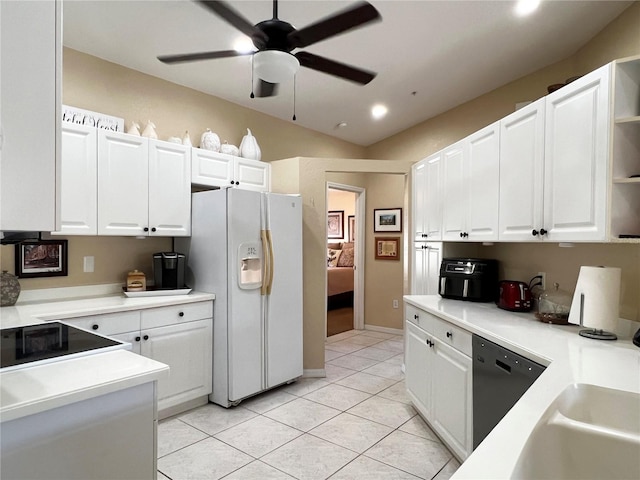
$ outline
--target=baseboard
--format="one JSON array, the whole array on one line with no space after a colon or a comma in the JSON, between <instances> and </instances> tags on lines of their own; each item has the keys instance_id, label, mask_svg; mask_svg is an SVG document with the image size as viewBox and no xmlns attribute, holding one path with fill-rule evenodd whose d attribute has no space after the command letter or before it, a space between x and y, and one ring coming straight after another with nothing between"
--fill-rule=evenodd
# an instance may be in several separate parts
<instances>
[{"instance_id":1,"label":"baseboard","mask_svg":"<svg viewBox=\"0 0 640 480\"><path fill-rule=\"evenodd\" d=\"M325 369L304 369L303 372L303 378L322 378L326 377L326 374Z\"/></svg>"},{"instance_id":2,"label":"baseboard","mask_svg":"<svg viewBox=\"0 0 640 480\"><path fill-rule=\"evenodd\" d=\"M403 335L404 333L403 329L399 329L393 328L370 325L365 324L364 329L374 331L386 333L399 335Z\"/></svg>"}]
</instances>

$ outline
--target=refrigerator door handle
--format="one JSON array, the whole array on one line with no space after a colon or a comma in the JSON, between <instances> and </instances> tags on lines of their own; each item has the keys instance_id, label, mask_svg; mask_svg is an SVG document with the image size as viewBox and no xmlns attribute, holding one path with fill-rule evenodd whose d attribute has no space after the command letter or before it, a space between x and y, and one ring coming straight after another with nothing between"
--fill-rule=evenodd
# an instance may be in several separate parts
<instances>
[{"instance_id":1,"label":"refrigerator door handle","mask_svg":"<svg viewBox=\"0 0 640 480\"><path fill-rule=\"evenodd\" d=\"M272 290L274 273L274 268L275 264L274 253L271 231L267 229L266 233L267 243L268 241L269 255L268 253L269 258L268 262L269 268L269 278L266 291L266 295L270 295Z\"/></svg>"},{"instance_id":2,"label":"refrigerator door handle","mask_svg":"<svg viewBox=\"0 0 640 480\"><path fill-rule=\"evenodd\" d=\"M269 272L271 268L270 258L268 250L269 240L269 232L265 230L261 230L262 252L263 261L262 280L261 290L260 292L263 296L268 294L268 289L270 293L268 286Z\"/></svg>"}]
</instances>

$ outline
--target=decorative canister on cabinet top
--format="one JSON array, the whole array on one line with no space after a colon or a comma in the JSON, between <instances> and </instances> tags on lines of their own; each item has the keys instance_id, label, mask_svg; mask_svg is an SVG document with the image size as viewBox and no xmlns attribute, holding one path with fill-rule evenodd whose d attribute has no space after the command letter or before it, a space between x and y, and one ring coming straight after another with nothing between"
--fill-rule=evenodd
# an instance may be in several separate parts
<instances>
[{"instance_id":1,"label":"decorative canister on cabinet top","mask_svg":"<svg viewBox=\"0 0 640 480\"><path fill-rule=\"evenodd\" d=\"M156 132L154 123L149 120L144 130L141 135L142 137L146 137L152 139L158 139L157 133Z\"/></svg>"},{"instance_id":2,"label":"decorative canister on cabinet top","mask_svg":"<svg viewBox=\"0 0 640 480\"><path fill-rule=\"evenodd\" d=\"M0 306L11 306L15 304L21 292L21 287L17 276L9 273L5 270L3 270L0 279Z\"/></svg>"},{"instance_id":3,"label":"decorative canister on cabinet top","mask_svg":"<svg viewBox=\"0 0 640 480\"><path fill-rule=\"evenodd\" d=\"M132 135L138 136L142 135L140 133L139 127L140 128L139 124L136 122L131 122L131 123L126 133Z\"/></svg>"},{"instance_id":4,"label":"decorative canister on cabinet top","mask_svg":"<svg viewBox=\"0 0 640 480\"><path fill-rule=\"evenodd\" d=\"M261 160L261 151L256 139L251 133L250 129L247 129L248 134L244 136L239 147L240 155L244 158L255 160Z\"/></svg>"},{"instance_id":5,"label":"decorative canister on cabinet top","mask_svg":"<svg viewBox=\"0 0 640 480\"><path fill-rule=\"evenodd\" d=\"M183 136L182 140L182 144L186 146L191 147L192 145L192 143L188 129Z\"/></svg>"},{"instance_id":6,"label":"decorative canister on cabinet top","mask_svg":"<svg viewBox=\"0 0 640 480\"><path fill-rule=\"evenodd\" d=\"M225 141L221 146L220 151L221 153L228 154L234 156L239 156L239 149L235 145L229 144Z\"/></svg>"},{"instance_id":7,"label":"decorative canister on cabinet top","mask_svg":"<svg viewBox=\"0 0 640 480\"><path fill-rule=\"evenodd\" d=\"M214 133L209 129L207 128L205 132L201 136L200 148L216 152L220 152L221 143L218 135Z\"/></svg>"}]
</instances>

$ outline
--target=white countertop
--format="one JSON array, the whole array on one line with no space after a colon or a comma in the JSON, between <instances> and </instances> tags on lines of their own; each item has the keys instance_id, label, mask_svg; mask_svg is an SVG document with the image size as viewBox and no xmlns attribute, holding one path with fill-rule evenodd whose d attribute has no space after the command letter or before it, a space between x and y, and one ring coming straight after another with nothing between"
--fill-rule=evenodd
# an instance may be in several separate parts
<instances>
[{"instance_id":1,"label":"white countertop","mask_svg":"<svg viewBox=\"0 0 640 480\"><path fill-rule=\"evenodd\" d=\"M537 321L532 314L513 313L501 310L491 303L476 303L445 299L439 296L404 296L406 302L436 315L468 331L479 335L546 366L545 371L455 473L452 479L503 479L510 478L521 451L536 424L551 402L568 386L575 383L584 383L636 393L640 393L640 349L629 340L603 341L589 339L577 335L580 327L551 325Z\"/></svg>"},{"instance_id":2,"label":"white countertop","mask_svg":"<svg viewBox=\"0 0 640 480\"><path fill-rule=\"evenodd\" d=\"M57 360L50 363L39 364L0 373L0 420L4 422L137 385L166 378L170 372L167 365L133 353L125 349L100 353L89 353L83 356ZM0 326L4 328L41 323L47 321L92 315L120 312L213 300L216 295L192 292L186 295L129 298L122 294L88 298L41 302L31 302L0 308Z\"/></svg>"}]
</instances>

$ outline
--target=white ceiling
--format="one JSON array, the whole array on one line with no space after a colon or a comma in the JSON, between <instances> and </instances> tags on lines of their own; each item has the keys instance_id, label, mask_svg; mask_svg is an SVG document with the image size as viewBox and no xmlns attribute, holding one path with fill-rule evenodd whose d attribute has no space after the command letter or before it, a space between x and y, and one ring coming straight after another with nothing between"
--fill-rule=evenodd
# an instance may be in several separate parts
<instances>
[{"instance_id":1,"label":"white ceiling","mask_svg":"<svg viewBox=\"0 0 640 480\"><path fill-rule=\"evenodd\" d=\"M371 0L382 16L381 21L301 49L378 73L370 84L362 86L305 68L300 69L296 82L296 124L342 139L367 146L498 87L571 55L633 2L627 1L568 1L546 0L532 16L523 19L513 15L513 1L433 1ZM165 66L155 58L161 55L232 49L239 32L199 5L189 0L64 1L64 45L124 66L225 99L234 103L289 121L293 112L293 84L282 84L276 97L250 99L251 82L250 57L237 57ZM300 28L355 3L349 1L283 0L279 2L279 18ZM272 18L272 1L234 1L228 3L253 23ZM372 120L370 106L379 102L388 106L389 114L383 120ZM347 122L346 128L335 128L339 122Z\"/></svg>"}]
</instances>

